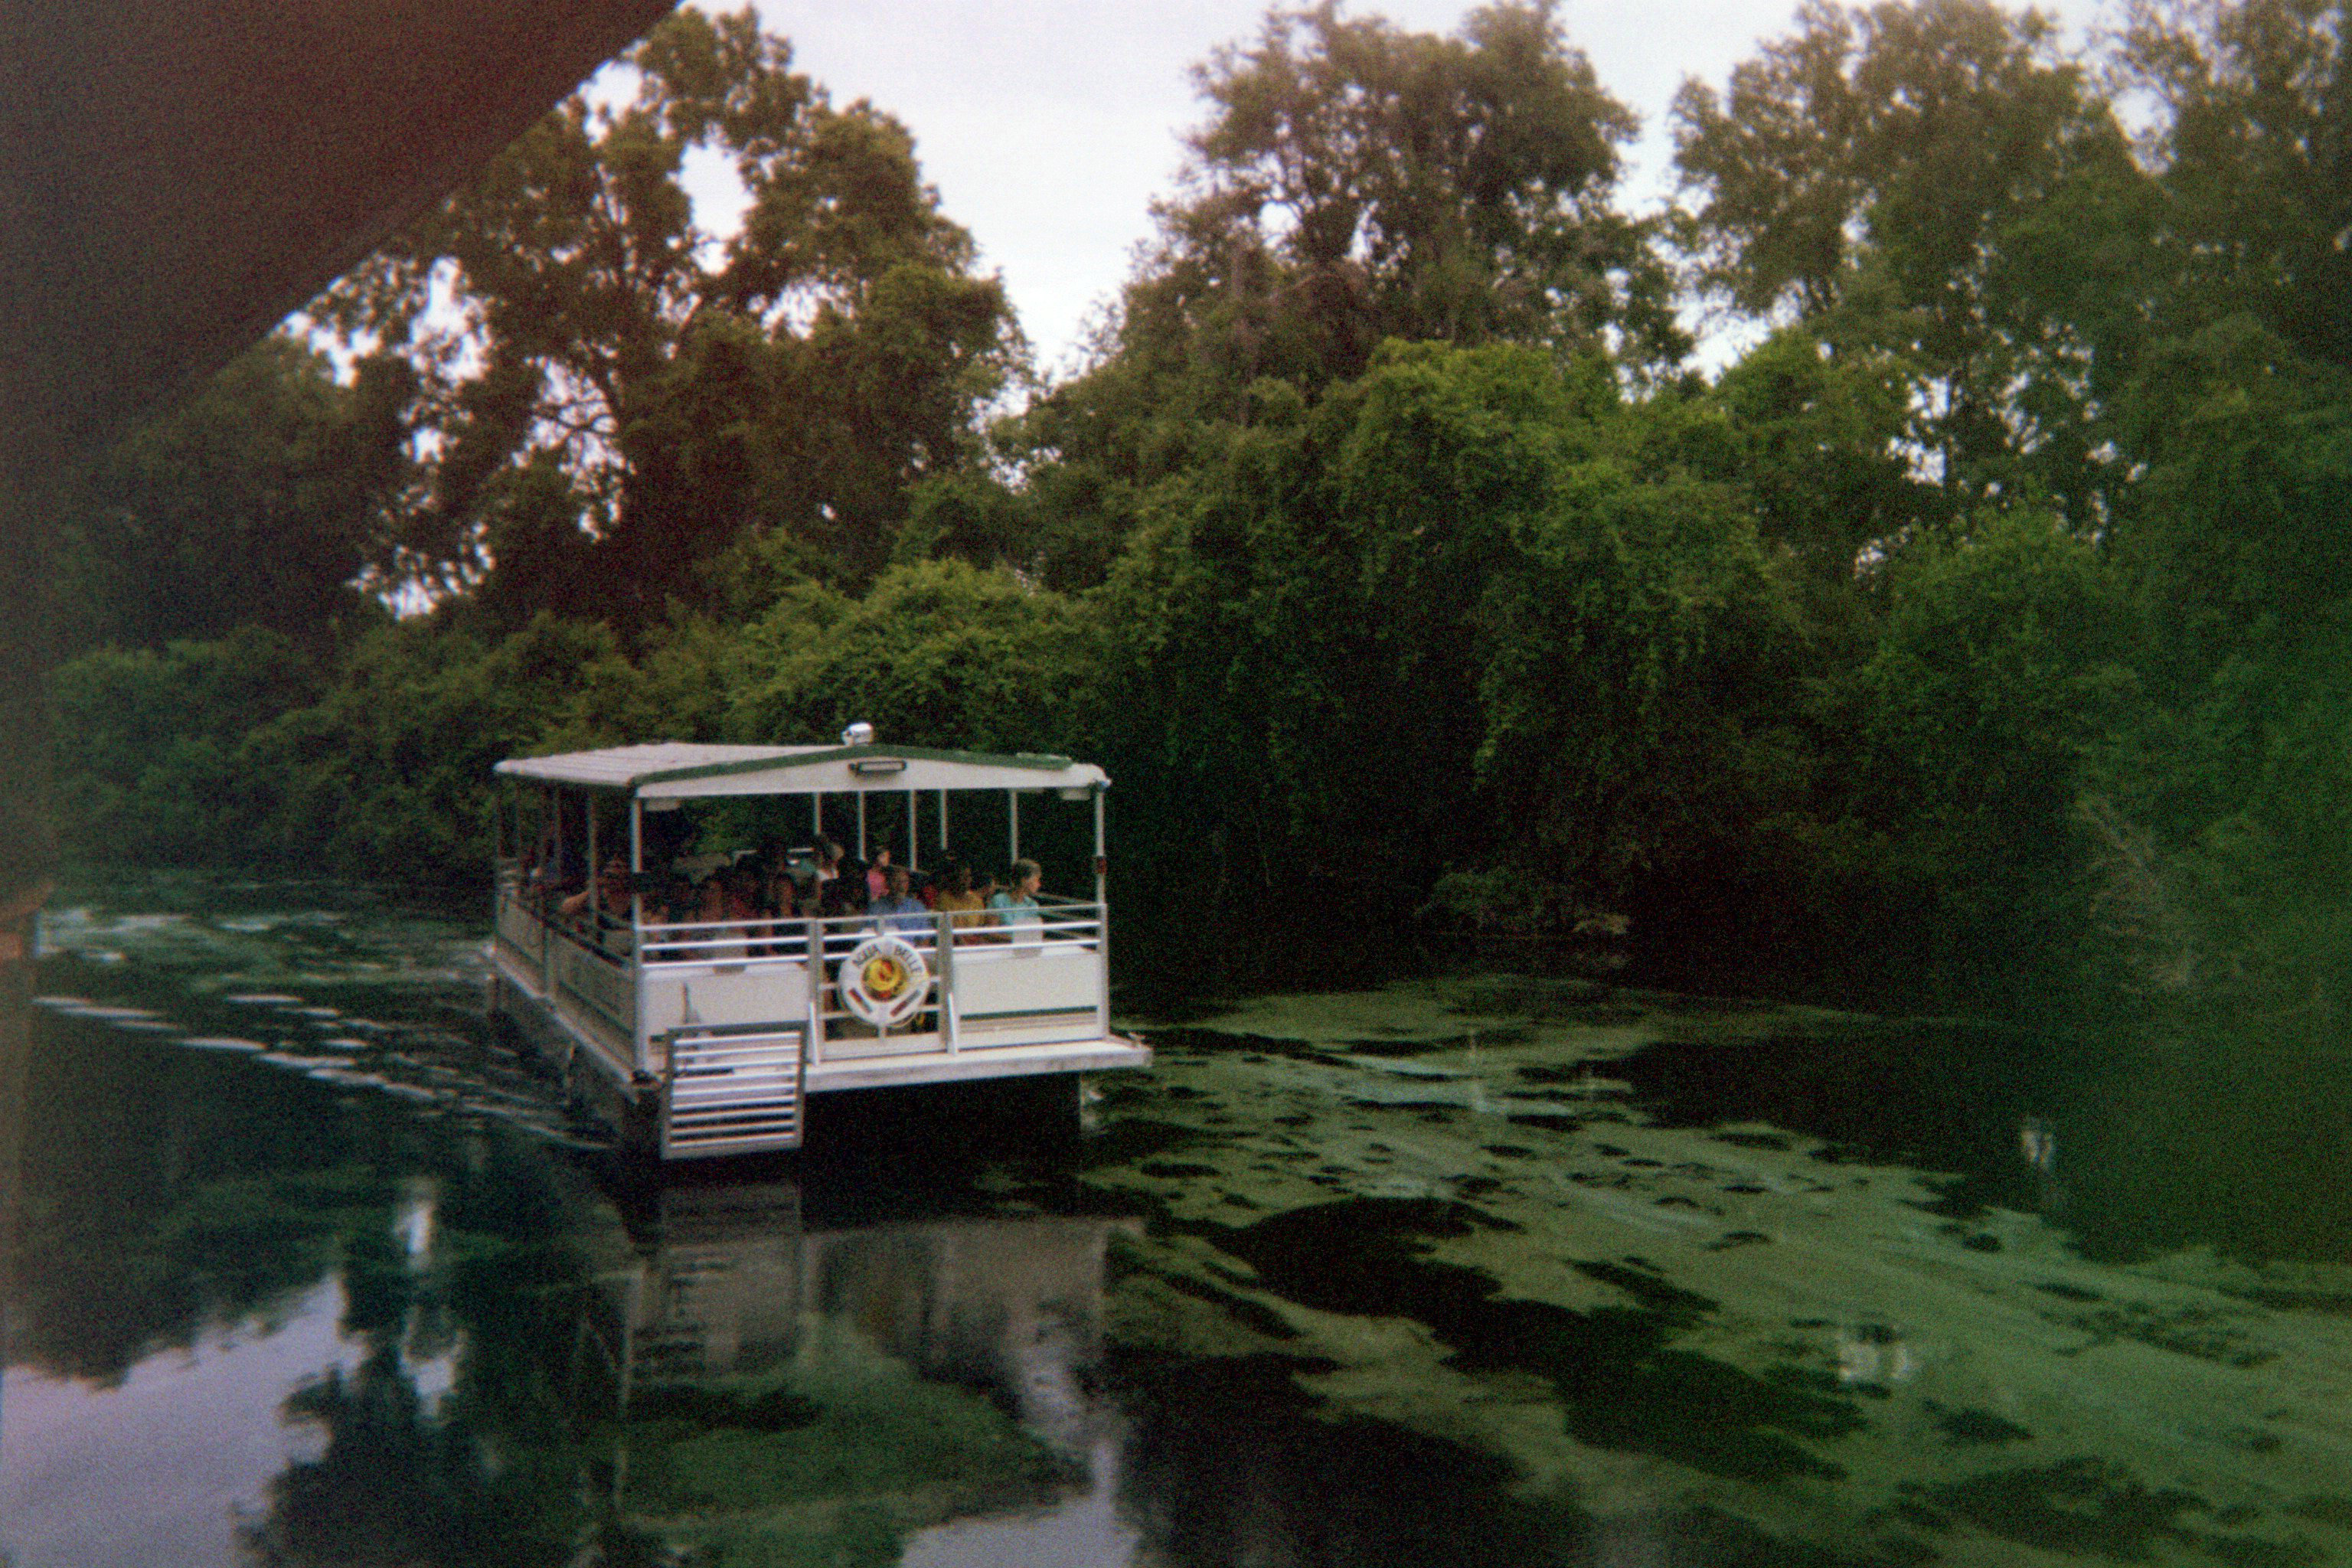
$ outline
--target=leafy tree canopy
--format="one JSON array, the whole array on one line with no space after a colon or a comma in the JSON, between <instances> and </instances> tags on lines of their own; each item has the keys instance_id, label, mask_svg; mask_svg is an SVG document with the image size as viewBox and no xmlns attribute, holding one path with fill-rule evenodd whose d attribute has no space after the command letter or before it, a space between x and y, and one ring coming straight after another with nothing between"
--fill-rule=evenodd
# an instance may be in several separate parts
<instances>
[{"instance_id":1,"label":"leafy tree canopy","mask_svg":"<svg viewBox=\"0 0 2352 1568\"><path fill-rule=\"evenodd\" d=\"M1072 602L1049 591L1034 590L1003 570L983 571L952 559L893 567L856 601L815 585L786 596L742 635L747 677L737 686L730 736L756 743L835 733L846 722L865 719L898 742L1003 752L1074 748L1072 694L1092 669L1092 637Z\"/></svg>"},{"instance_id":2,"label":"leafy tree canopy","mask_svg":"<svg viewBox=\"0 0 2352 1568\"><path fill-rule=\"evenodd\" d=\"M1049 557L1060 550L1098 575L1105 554L1098 531L1073 521L1073 509L1088 509L1120 532L1135 523L1133 487L1173 470L1199 450L1206 425L1249 422L1262 384L1285 382L1308 397L1368 370L1381 342L1528 342L1570 355L1613 350L1642 373L1677 364L1690 345L1674 316L1671 279L1645 227L1612 205L1622 148L1637 128L1633 114L1600 87L1584 55L1567 42L1553 0L1511 0L1474 11L1454 37L1406 32L1377 17L1352 17L1328 3L1272 12L1253 46L1221 50L1198 72L1210 119L1193 136L1179 195L1157 205L1160 238L1141 263L1096 367L1045 401L1017 435L1022 449L1066 472L1041 489L1034 528Z\"/></svg>"},{"instance_id":3,"label":"leafy tree canopy","mask_svg":"<svg viewBox=\"0 0 2352 1568\"><path fill-rule=\"evenodd\" d=\"M2232 311L2249 312L2305 358L2352 369L2352 81L2347 80L2347 8L2342 0L2238 0L2231 4L2138 0L2128 9L2119 61L2124 80L2151 95L2160 111L2147 148L2168 199L2147 243L2170 294L2163 321L2177 334Z\"/></svg>"},{"instance_id":4,"label":"leafy tree canopy","mask_svg":"<svg viewBox=\"0 0 2352 1568\"><path fill-rule=\"evenodd\" d=\"M1019 344L1000 284L973 274L971 238L940 214L903 126L863 102L837 109L748 11L713 18L689 7L661 25L630 56L615 93L573 98L518 141L481 177L320 302L320 320L415 366L426 389L420 439L429 474L387 559L396 574L439 590L477 588L481 611L509 626L544 606L640 626L672 597L697 597L697 563L744 535L778 532L813 542L833 570L856 582L880 567L912 481L965 461L977 415L1018 363ZM730 169L747 201L739 232L723 241L697 221L688 185L689 164Z\"/></svg>"},{"instance_id":5,"label":"leafy tree canopy","mask_svg":"<svg viewBox=\"0 0 2352 1568\"><path fill-rule=\"evenodd\" d=\"M1594 348L1613 327L1634 359L1685 347L1666 311L1662 274L1643 252L1641 229L1611 207L1622 146L1637 129L1633 114L1601 89L1584 55L1567 43L1550 0L1491 5L1471 13L1457 37L1405 33L1377 18L1349 19L1329 1L1312 9L1271 14L1255 47L1221 49L1198 76L1212 118L1193 137L1186 194L1160 209L1166 226L1165 272L1129 298L1137 327L1149 331L1159 308L1181 309L1201 284L1272 331L1260 373L1359 374L1381 340L1533 342Z\"/></svg>"},{"instance_id":6,"label":"leafy tree canopy","mask_svg":"<svg viewBox=\"0 0 2352 1568\"><path fill-rule=\"evenodd\" d=\"M354 586L384 536L407 469L403 417L411 385L400 365L376 363L344 385L321 356L282 335L271 337L224 369L187 403L134 432L107 456L60 524L58 627L67 654L108 645L153 648L170 640L215 638L243 626L264 626L314 646L373 622L382 612Z\"/></svg>"},{"instance_id":7,"label":"leafy tree canopy","mask_svg":"<svg viewBox=\"0 0 2352 1568\"><path fill-rule=\"evenodd\" d=\"M1838 350L1895 354L1911 373L1908 450L1947 493L1946 516L1958 519L1986 500L2037 496L2061 506L2079 527L2096 526L2109 474L2097 426L2101 316L2077 307L2124 287L2147 193L2124 136L2084 67L2060 54L2048 17L1978 0L1888 1L1862 9L1808 0L1792 32L1736 68L1723 93L1689 80L1675 100L1677 163L1696 203L1685 226L1706 285L1748 315L1797 319Z\"/></svg>"}]
</instances>

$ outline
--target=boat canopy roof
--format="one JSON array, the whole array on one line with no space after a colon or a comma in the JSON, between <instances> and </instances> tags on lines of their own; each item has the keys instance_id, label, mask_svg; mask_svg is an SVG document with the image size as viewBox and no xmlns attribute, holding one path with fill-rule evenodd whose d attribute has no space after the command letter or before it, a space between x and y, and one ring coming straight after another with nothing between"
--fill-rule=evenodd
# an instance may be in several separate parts
<instances>
[{"instance_id":1,"label":"boat canopy roof","mask_svg":"<svg viewBox=\"0 0 2352 1568\"><path fill-rule=\"evenodd\" d=\"M770 746L665 742L501 761L495 771L503 775L570 787L629 793L643 799L929 790L1090 790L1107 787L1110 780L1099 767L1055 755L1027 753L1002 754L880 744Z\"/></svg>"}]
</instances>

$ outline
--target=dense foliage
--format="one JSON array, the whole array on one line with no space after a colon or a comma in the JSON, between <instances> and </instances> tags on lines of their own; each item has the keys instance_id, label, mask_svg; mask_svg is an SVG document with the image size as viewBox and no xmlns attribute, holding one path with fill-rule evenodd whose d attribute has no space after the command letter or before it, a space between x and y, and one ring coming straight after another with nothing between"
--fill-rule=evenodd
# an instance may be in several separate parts
<instances>
[{"instance_id":1,"label":"dense foliage","mask_svg":"<svg viewBox=\"0 0 2352 1568\"><path fill-rule=\"evenodd\" d=\"M410 371L421 387L413 418L436 449L383 564L397 580L465 594L482 616L509 630L541 608L606 620L632 633L675 596L706 596L705 563L746 534L786 535L805 543L801 564L862 584L884 560L913 482L956 465L974 443L974 416L1014 367L1018 349L1001 285L971 273L971 238L937 211L904 127L862 102L842 110L791 64L789 46L760 33L750 11L714 20L689 9L656 30L635 52L620 101L572 100L523 135L463 193L327 293L315 314ZM688 184L690 163L730 170L745 205L738 233L724 239L698 226Z\"/></svg>"},{"instance_id":2,"label":"dense foliage","mask_svg":"<svg viewBox=\"0 0 2352 1568\"><path fill-rule=\"evenodd\" d=\"M467 875L481 848L488 760L516 750L649 738L800 739L862 717L908 742L1066 748L1100 758L1118 780L1122 886L1135 902L1269 922L1315 916L1560 935L1626 914L1646 952L1999 999L2031 980L2094 979L2326 1023L2352 952L2352 380L2345 5L2307 0L2137 5L2099 54L2069 55L2047 19L1976 0L1806 5L1721 87L1688 83L1674 110L1685 207L1644 219L1615 205L1618 151L1634 128L1542 0L1504 0L1441 39L1323 6L1287 11L1201 69L1208 118L1090 366L1008 409L1021 350L1001 292L921 184L904 130L865 104L837 110L749 18L679 14L595 100L571 103L313 312L366 352L344 383L280 342L126 452L83 528L89 652L58 677L69 826L86 851ZM1675 309L1706 302L1771 330L1711 378L1690 370ZM750 205L731 239L698 229L680 171L712 155L734 168ZM144 549L175 572L215 553L220 577L134 605L108 553ZM343 583L430 589L433 613L375 625Z\"/></svg>"}]
</instances>

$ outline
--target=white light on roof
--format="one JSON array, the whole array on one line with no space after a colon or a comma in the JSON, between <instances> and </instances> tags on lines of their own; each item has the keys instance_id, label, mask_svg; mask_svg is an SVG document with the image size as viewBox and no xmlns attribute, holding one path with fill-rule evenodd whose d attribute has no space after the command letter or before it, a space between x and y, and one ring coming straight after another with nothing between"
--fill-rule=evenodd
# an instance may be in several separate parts
<instances>
[{"instance_id":1,"label":"white light on roof","mask_svg":"<svg viewBox=\"0 0 2352 1568\"><path fill-rule=\"evenodd\" d=\"M875 741L875 731L871 722L858 721L848 725L842 733L842 743L848 746L874 744Z\"/></svg>"}]
</instances>

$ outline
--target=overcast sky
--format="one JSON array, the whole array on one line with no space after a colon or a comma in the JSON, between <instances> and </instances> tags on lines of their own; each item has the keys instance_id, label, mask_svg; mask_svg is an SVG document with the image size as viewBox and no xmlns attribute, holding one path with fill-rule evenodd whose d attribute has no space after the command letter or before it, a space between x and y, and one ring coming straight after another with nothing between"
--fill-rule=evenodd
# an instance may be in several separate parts
<instances>
[{"instance_id":1,"label":"overcast sky","mask_svg":"<svg viewBox=\"0 0 2352 1568\"><path fill-rule=\"evenodd\" d=\"M1255 37L1266 6L1257 0L757 0L766 27L793 40L798 67L826 87L839 104L865 97L906 122L948 215L975 234L986 269L1000 270L1045 369L1061 365L1091 308L1117 292L1136 244L1150 233L1148 202L1169 190L1181 156L1180 134L1202 118L1189 69L1222 43ZM1795 5L1777 0L1623 0L1609 5L1570 4L1562 8L1570 40L1588 54L1604 88L1641 113L1645 132L1622 195L1634 211L1654 206L1670 189L1664 111L1685 74L1717 84L1760 40L1787 31ZM1390 0L1349 6L1350 15L1380 14L1412 30L1452 33L1469 6L1457 0ZM2099 14L2097 0L2044 4L2079 30Z\"/></svg>"}]
</instances>

